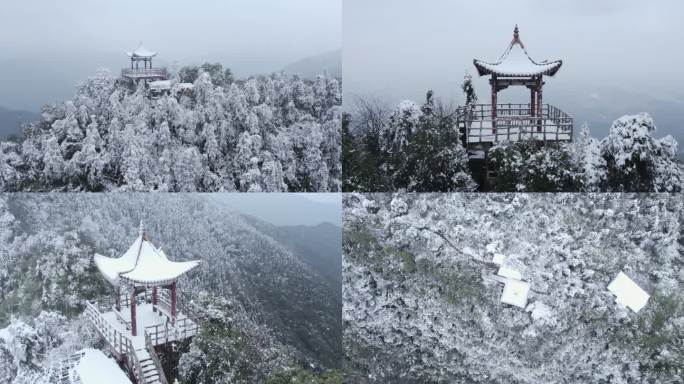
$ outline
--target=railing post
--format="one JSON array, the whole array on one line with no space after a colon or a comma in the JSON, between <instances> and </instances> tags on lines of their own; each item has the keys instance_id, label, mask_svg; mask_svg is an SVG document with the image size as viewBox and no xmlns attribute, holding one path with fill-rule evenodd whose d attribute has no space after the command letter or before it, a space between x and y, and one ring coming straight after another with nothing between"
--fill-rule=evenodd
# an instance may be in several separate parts
<instances>
[{"instance_id":1,"label":"railing post","mask_svg":"<svg viewBox=\"0 0 684 384\"><path fill-rule=\"evenodd\" d=\"M157 310L156 305L157 307L157 288L155 285L152 290L152 304L153 312L156 312Z\"/></svg>"},{"instance_id":2,"label":"railing post","mask_svg":"<svg viewBox=\"0 0 684 384\"><path fill-rule=\"evenodd\" d=\"M131 324L131 332L133 337L137 336L137 331L136 310L136 298L135 296L136 290L134 286L132 289L131 302L130 302Z\"/></svg>"}]
</instances>

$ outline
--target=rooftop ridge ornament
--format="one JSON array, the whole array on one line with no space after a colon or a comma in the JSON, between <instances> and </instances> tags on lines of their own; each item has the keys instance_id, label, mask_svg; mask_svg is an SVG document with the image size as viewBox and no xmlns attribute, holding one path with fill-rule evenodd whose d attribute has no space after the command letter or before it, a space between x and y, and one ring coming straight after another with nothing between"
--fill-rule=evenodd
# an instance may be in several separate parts
<instances>
[{"instance_id":1,"label":"rooftop ridge ornament","mask_svg":"<svg viewBox=\"0 0 684 384\"><path fill-rule=\"evenodd\" d=\"M513 39L510 45L511 47L516 44L517 44L524 49L525 49L524 45L520 39L519 36L519 29L517 24L516 23L513 34Z\"/></svg>"}]
</instances>

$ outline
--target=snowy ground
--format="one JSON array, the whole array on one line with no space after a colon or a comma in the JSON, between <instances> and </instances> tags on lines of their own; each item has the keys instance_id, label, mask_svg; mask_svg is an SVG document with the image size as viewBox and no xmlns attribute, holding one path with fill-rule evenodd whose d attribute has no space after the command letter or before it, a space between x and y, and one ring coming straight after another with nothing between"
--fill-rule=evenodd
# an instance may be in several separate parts
<instances>
[{"instance_id":1,"label":"snowy ground","mask_svg":"<svg viewBox=\"0 0 684 384\"><path fill-rule=\"evenodd\" d=\"M453 382L462 383L678 383L684 381L684 303L680 294L684 285L684 261L681 256L681 224L684 200L678 195L560 194L381 194L369 195L347 194L344 204L344 260L343 317L347 375L372 382L413 383ZM527 305L522 308L500 302L504 287L497 279L498 265L492 262L499 253L520 271L522 280L531 285ZM623 270L652 296L638 314L619 304L606 286Z\"/></svg>"},{"instance_id":2,"label":"snowy ground","mask_svg":"<svg viewBox=\"0 0 684 384\"><path fill-rule=\"evenodd\" d=\"M572 132L564 128L559 128L553 120L544 119L540 133L536 127L506 126L505 121L500 122L494 134L491 120L480 120L474 121L470 124L468 143L493 142L503 142L505 141L514 142L533 139L538 140L561 141L571 141Z\"/></svg>"},{"instance_id":3,"label":"snowy ground","mask_svg":"<svg viewBox=\"0 0 684 384\"><path fill-rule=\"evenodd\" d=\"M122 322L114 311L107 312L102 314L105 319L110 324L117 330L130 339L136 351L141 348L145 347L144 329L148 327L159 325L163 327L167 322L167 316L159 312L152 311L152 304L142 304L137 306L137 310L136 314L138 335L134 337L131 333L131 330L126 328L126 325ZM131 321L130 307L124 307L120 313L122 318L126 323ZM187 317L180 312L177 316L178 321L185 319ZM174 329L169 322L168 326L169 330ZM171 336L174 333L170 332Z\"/></svg>"},{"instance_id":4,"label":"snowy ground","mask_svg":"<svg viewBox=\"0 0 684 384\"><path fill-rule=\"evenodd\" d=\"M84 349L82 357L74 368L74 372L77 373L80 379L82 384L98 384L103 383L103 378L107 378L105 383L112 384L130 384L131 382L118 365L116 361L104 355L101 351L93 349Z\"/></svg>"}]
</instances>

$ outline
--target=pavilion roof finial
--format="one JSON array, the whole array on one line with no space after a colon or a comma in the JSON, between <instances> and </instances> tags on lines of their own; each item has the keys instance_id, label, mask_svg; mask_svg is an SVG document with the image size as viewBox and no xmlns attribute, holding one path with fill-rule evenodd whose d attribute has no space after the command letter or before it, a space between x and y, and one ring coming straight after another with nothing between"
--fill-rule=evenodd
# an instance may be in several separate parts
<instances>
[{"instance_id":1,"label":"pavilion roof finial","mask_svg":"<svg viewBox=\"0 0 684 384\"><path fill-rule=\"evenodd\" d=\"M519 36L519 28L517 24L516 23L513 34L513 39L511 43L511 46L517 44L521 47L524 48L524 46Z\"/></svg>"},{"instance_id":2,"label":"pavilion roof finial","mask_svg":"<svg viewBox=\"0 0 684 384\"><path fill-rule=\"evenodd\" d=\"M144 224L142 219L141 221L140 219L139 230L139 236L144 237L146 237Z\"/></svg>"}]
</instances>

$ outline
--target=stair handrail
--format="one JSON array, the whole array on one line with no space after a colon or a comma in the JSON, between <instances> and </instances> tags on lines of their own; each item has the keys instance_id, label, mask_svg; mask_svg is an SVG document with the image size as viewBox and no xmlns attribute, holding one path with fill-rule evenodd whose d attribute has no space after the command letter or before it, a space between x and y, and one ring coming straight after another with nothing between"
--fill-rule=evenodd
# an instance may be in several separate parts
<instances>
[{"instance_id":1,"label":"stair handrail","mask_svg":"<svg viewBox=\"0 0 684 384\"><path fill-rule=\"evenodd\" d=\"M161 362L152 343L150 335L145 331L145 344L148 352L158 372L159 379L162 384L168 384Z\"/></svg>"},{"instance_id":2,"label":"stair handrail","mask_svg":"<svg viewBox=\"0 0 684 384\"><path fill-rule=\"evenodd\" d=\"M97 330L107 343L108 347L113 351L118 360L125 360L126 364L138 381L143 377L141 367L131 341L128 337L119 331L110 324L99 311L96 305L86 300L86 307L85 314L94 325Z\"/></svg>"}]
</instances>

